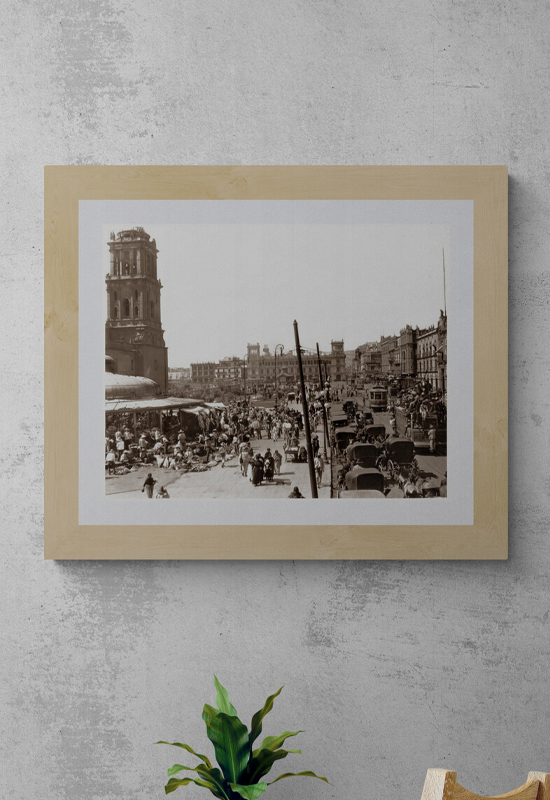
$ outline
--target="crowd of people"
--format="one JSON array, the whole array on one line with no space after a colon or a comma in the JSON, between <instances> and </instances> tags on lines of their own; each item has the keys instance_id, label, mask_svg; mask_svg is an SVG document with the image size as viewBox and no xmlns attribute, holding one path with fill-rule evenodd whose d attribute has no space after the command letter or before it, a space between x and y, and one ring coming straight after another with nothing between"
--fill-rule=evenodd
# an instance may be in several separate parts
<instances>
[{"instance_id":1,"label":"crowd of people","mask_svg":"<svg viewBox=\"0 0 550 800\"><path fill-rule=\"evenodd\" d=\"M165 424L162 431L159 427L139 430L136 436L129 426L108 427L105 444L105 462L107 475L121 474L150 464L165 470L184 471L203 471L219 465L224 469L230 459L238 458L241 476L248 478L254 486L276 482L281 473L283 458L307 464L308 456L303 441L304 424L301 406L285 403L273 408L256 407L241 401L234 401L225 406L200 414L192 430ZM321 421L321 404L312 402L309 408L314 464L318 485L321 485L325 465L320 450L317 428ZM163 487L154 495L155 481L149 473L141 490L149 497L165 498L169 495ZM266 440L281 444L263 450L261 442Z\"/></svg>"},{"instance_id":2,"label":"crowd of people","mask_svg":"<svg viewBox=\"0 0 550 800\"><path fill-rule=\"evenodd\" d=\"M434 428L442 428L446 427L447 416L446 397L440 390L434 389L429 381L417 381L413 386L399 390L393 404L393 410L397 407L401 408L410 419L411 426L427 431L432 424Z\"/></svg>"},{"instance_id":3,"label":"crowd of people","mask_svg":"<svg viewBox=\"0 0 550 800\"><path fill-rule=\"evenodd\" d=\"M136 436L128 426L108 427L105 446L105 461L107 474L116 474L149 465L165 470L182 471L204 471L218 465L225 468L230 460L237 459L240 475L256 487L264 483L285 483L279 480L283 460L307 464L308 454L304 441L304 423L300 399L290 396L273 407L265 407L236 399L218 407L201 411L192 424L182 428L181 421L175 414L163 420L163 428L141 429ZM399 410L406 414L407 428L405 439L415 425L424 429L432 453L436 445L436 430L434 419L441 426L446 424L446 399L427 382L419 382L414 385L391 387L388 430L372 430L373 415L350 389L349 393L341 392L343 408L355 433L347 445L355 442L373 444L378 449L375 467L386 474L388 463L388 444L398 437L396 419ZM316 483L321 486L326 465L320 447L318 430L324 428L323 400L337 401L335 392L323 395L308 391L307 406ZM344 487L346 474L359 463L347 459L341 451L335 483L340 489ZM147 478L141 490L149 497L165 498L169 496L164 486L155 493L155 483L147 483ZM336 431L330 425L329 436L338 454L340 449L334 438ZM411 482L418 480L414 461L409 477ZM303 497L298 487L294 487L289 498Z\"/></svg>"}]
</instances>

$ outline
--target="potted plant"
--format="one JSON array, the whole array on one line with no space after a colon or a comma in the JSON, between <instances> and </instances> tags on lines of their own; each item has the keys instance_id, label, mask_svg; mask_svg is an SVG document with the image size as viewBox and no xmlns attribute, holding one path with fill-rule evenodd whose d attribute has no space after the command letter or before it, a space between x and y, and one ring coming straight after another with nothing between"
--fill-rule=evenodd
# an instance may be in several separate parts
<instances>
[{"instance_id":1,"label":"potted plant","mask_svg":"<svg viewBox=\"0 0 550 800\"><path fill-rule=\"evenodd\" d=\"M274 782L292 776L305 776L314 777L329 783L327 779L308 770L296 773L285 773L269 782L262 781L275 762L284 758L291 753L301 753L301 749L286 750L281 747L285 741L303 731L286 731L278 735L265 737L259 747L253 750L254 743L261 733L263 720L273 707L274 700L280 693L283 687L267 698L263 706L252 718L250 731L238 717L235 709L229 701L227 692L214 675L217 709L205 703L202 716L206 724L207 736L213 744L218 767L214 767L207 756L197 752L188 745L176 742L161 741L156 744L167 744L183 749L199 758L203 762L194 768L177 764L168 769L169 780L165 787L166 794L191 783L209 789L218 800L256 800ZM197 777L173 777L183 771L197 772Z\"/></svg>"}]
</instances>

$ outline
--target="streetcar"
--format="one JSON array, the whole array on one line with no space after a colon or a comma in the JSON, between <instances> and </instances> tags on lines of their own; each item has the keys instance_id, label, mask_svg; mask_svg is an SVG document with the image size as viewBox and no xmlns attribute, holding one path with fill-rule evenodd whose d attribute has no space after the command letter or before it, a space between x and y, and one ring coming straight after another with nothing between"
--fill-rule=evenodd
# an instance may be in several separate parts
<instances>
[{"instance_id":1,"label":"streetcar","mask_svg":"<svg viewBox=\"0 0 550 800\"><path fill-rule=\"evenodd\" d=\"M373 412L386 412L388 404L388 391L386 387L378 385L369 389L369 403L370 407Z\"/></svg>"}]
</instances>

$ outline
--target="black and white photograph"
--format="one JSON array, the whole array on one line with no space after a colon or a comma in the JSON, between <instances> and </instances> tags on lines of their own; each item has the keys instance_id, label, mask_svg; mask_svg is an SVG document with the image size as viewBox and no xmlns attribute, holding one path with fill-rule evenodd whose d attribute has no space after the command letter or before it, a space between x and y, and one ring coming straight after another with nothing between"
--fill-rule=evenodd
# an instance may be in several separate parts
<instances>
[{"instance_id":1,"label":"black and white photograph","mask_svg":"<svg viewBox=\"0 0 550 800\"><path fill-rule=\"evenodd\" d=\"M448 225L415 223L373 224L320 223L270 224L159 224L136 218L129 222L105 226L101 279L104 284L105 359L105 491L108 498L132 500L239 499L430 500L447 497L447 303L453 280Z\"/></svg>"}]
</instances>

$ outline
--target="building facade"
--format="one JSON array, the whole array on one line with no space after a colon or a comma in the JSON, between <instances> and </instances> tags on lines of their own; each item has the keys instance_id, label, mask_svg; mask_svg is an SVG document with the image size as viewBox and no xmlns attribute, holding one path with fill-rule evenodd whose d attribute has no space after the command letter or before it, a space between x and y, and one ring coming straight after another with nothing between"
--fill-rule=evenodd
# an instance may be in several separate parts
<instances>
[{"instance_id":1,"label":"building facade","mask_svg":"<svg viewBox=\"0 0 550 800\"><path fill-rule=\"evenodd\" d=\"M378 342L368 342L358 346L355 350L354 363L354 377L363 380L369 375L380 372L380 350Z\"/></svg>"},{"instance_id":2,"label":"building facade","mask_svg":"<svg viewBox=\"0 0 550 800\"><path fill-rule=\"evenodd\" d=\"M355 380L358 377L360 369L360 358L357 357L357 348L354 350L345 350L345 361L346 379L351 382Z\"/></svg>"},{"instance_id":3,"label":"building facade","mask_svg":"<svg viewBox=\"0 0 550 800\"><path fill-rule=\"evenodd\" d=\"M344 349L344 340L331 340L331 352L329 357L328 355L330 381L333 388L346 380L346 357Z\"/></svg>"},{"instance_id":4,"label":"building facade","mask_svg":"<svg viewBox=\"0 0 550 800\"><path fill-rule=\"evenodd\" d=\"M438 371L438 384L437 388L443 392L447 392L447 316L441 309L437 327L438 337L437 359Z\"/></svg>"},{"instance_id":5,"label":"building facade","mask_svg":"<svg viewBox=\"0 0 550 800\"><path fill-rule=\"evenodd\" d=\"M168 373L168 381L191 381L191 368L185 368L181 367L179 368L169 368Z\"/></svg>"},{"instance_id":6,"label":"building facade","mask_svg":"<svg viewBox=\"0 0 550 800\"><path fill-rule=\"evenodd\" d=\"M447 319L442 310L437 325L424 329L407 325L401 329L398 336L382 336L379 342L368 342L359 346L353 351L345 351L343 340L332 340L330 353L320 353L323 381L328 379L333 388L340 387L348 380L371 380L380 377L410 378L429 381L435 389L446 391L447 371ZM299 380L298 360L295 351L283 352L277 347L277 353L272 353L267 345L261 347L259 343L248 343L246 356L242 359L235 356L225 358L218 362L193 363L190 378L194 382L213 386L246 384L250 387L277 386L297 387ZM320 385L317 353L303 351L302 364L306 385Z\"/></svg>"},{"instance_id":7,"label":"building facade","mask_svg":"<svg viewBox=\"0 0 550 800\"><path fill-rule=\"evenodd\" d=\"M266 345L260 353L260 344L248 344L247 350L246 371L247 381L260 384L296 385L299 381L298 359L295 351L271 353ZM302 357L302 364L305 382L319 384L318 356L303 352ZM327 355L321 355L321 362L327 362Z\"/></svg>"},{"instance_id":8,"label":"building facade","mask_svg":"<svg viewBox=\"0 0 550 800\"><path fill-rule=\"evenodd\" d=\"M116 372L123 375L141 376L155 381L164 393L167 389L168 377L168 364L167 353L161 321L161 293L162 285L157 275L157 250L155 241L140 227L111 234L108 244L110 252L110 270L106 277L107 309L105 351L114 360Z\"/></svg>"},{"instance_id":9,"label":"building facade","mask_svg":"<svg viewBox=\"0 0 550 800\"><path fill-rule=\"evenodd\" d=\"M399 348L399 355L400 373L402 377L415 377L417 372L416 353L416 330L408 325L400 331L398 346Z\"/></svg>"},{"instance_id":10,"label":"building facade","mask_svg":"<svg viewBox=\"0 0 550 800\"><path fill-rule=\"evenodd\" d=\"M215 367L215 381L219 384L231 384L241 380L243 376L244 360L234 356L222 359Z\"/></svg>"},{"instance_id":11,"label":"building facade","mask_svg":"<svg viewBox=\"0 0 550 800\"><path fill-rule=\"evenodd\" d=\"M381 361L381 373L388 376L400 376L401 372L400 361L399 338L395 335L386 337L382 336L380 341Z\"/></svg>"},{"instance_id":12,"label":"building facade","mask_svg":"<svg viewBox=\"0 0 550 800\"><path fill-rule=\"evenodd\" d=\"M381 372L381 360L382 356L380 344L379 342L374 342L362 352L360 357L361 361L361 371L365 378L378 376Z\"/></svg>"},{"instance_id":13,"label":"building facade","mask_svg":"<svg viewBox=\"0 0 550 800\"><path fill-rule=\"evenodd\" d=\"M219 365L215 362L202 362L200 363L192 363L190 367L191 371L191 381L194 383L208 384L209 385L214 384L216 379L216 369Z\"/></svg>"},{"instance_id":14,"label":"building facade","mask_svg":"<svg viewBox=\"0 0 550 800\"><path fill-rule=\"evenodd\" d=\"M427 381L433 386L437 388L439 381L439 375L437 363L438 337L437 326L430 326L429 328L423 329L416 328L416 346L417 368L417 377L423 381Z\"/></svg>"},{"instance_id":15,"label":"building facade","mask_svg":"<svg viewBox=\"0 0 550 800\"><path fill-rule=\"evenodd\" d=\"M295 351L281 352L277 347L277 353L272 353L266 344L262 349L259 343L248 343L246 358L228 357L216 362L191 363L191 380L197 383L213 385L234 385L240 382L245 382L250 386L296 386L299 382L299 372L298 359ZM337 385L346 380L346 355L343 348L343 341L339 340L331 342L331 352L320 354L323 381L329 379L332 386ZM320 381L317 353L302 352L302 365L306 384L319 385Z\"/></svg>"}]
</instances>

